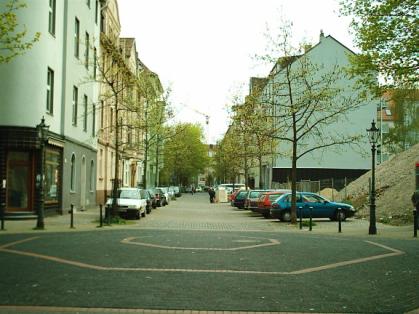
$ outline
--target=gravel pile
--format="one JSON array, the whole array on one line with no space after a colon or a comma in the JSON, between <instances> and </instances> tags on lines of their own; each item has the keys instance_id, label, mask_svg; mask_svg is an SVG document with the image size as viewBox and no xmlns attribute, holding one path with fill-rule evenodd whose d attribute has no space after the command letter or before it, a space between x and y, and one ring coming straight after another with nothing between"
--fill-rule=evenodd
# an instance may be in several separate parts
<instances>
[{"instance_id":1,"label":"gravel pile","mask_svg":"<svg viewBox=\"0 0 419 314\"><path fill-rule=\"evenodd\" d=\"M419 143L408 150L397 155L376 167L376 209L377 221L397 225L401 225L413 222L411 198L412 193L415 189L415 165L419 160ZM364 218L369 216L369 184L371 176L371 171L370 171L348 185L345 190L339 192L339 199L345 199L354 205L358 210L357 217Z\"/></svg>"}]
</instances>

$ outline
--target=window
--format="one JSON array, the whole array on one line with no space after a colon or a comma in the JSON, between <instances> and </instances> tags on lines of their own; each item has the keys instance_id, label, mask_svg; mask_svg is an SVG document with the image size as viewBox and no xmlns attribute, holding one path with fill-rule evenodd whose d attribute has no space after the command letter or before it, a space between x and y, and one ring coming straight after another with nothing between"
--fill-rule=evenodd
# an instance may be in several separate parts
<instances>
[{"instance_id":1,"label":"window","mask_svg":"<svg viewBox=\"0 0 419 314\"><path fill-rule=\"evenodd\" d=\"M100 110L101 110L100 114L101 116L101 120L100 124L102 129L104 128L104 102L105 101L101 100L101 106Z\"/></svg>"},{"instance_id":2,"label":"window","mask_svg":"<svg viewBox=\"0 0 419 314\"><path fill-rule=\"evenodd\" d=\"M91 160L90 171L90 192L93 192L94 191L95 183L95 175L94 166L94 162L95 161Z\"/></svg>"},{"instance_id":3,"label":"window","mask_svg":"<svg viewBox=\"0 0 419 314\"><path fill-rule=\"evenodd\" d=\"M54 72L52 69L48 68L47 77L47 94L46 105L46 109L49 114L53 114L53 108L54 80Z\"/></svg>"},{"instance_id":4,"label":"window","mask_svg":"<svg viewBox=\"0 0 419 314\"><path fill-rule=\"evenodd\" d=\"M85 38L85 66L87 70L89 66L89 52L90 46L89 48L90 42L89 35L86 31Z\"/></svg>"},{"instance_id":5,"label":"window","mask_svg":"<svg viewBox=\"0 0 419 314\"><path fill-rule=\"evenodd\" d=\"M76 58L79 58L79 51L80 33L80 23L78 19L76 18L75 19L74 39L74 54Z\"/></svg>"},{"instance_id":6,"label":"window","mask_svg":"<svg viewBox=\"0 0 419 314\"><path fill-rule=\"evenodd\" d=\"M103 149L100 149L99 160L99 166L98 170L99 174L99 178L102 178L103 176Z\"/></svg>"},{"instance_id":7,"label":"window","mask_svg":"<svg viewBox=\"0 0 419 314\"><path fill-rule=\"evenodd\" d=\"M95 22L97 26L98 20L99 4L99 2L100 1L96 0L95 5Z\"/></svg>"},{"instance_id":8,"label":"window","mask_svg":"<svg viewBox=\"0 0 419 314\"><path fill-rule=\"evenodd\" d=\"M110 124L109 126L110 128L111 133L113 130L113 108L110 108L110 118L109 116Z\"/></svg>"},{"instance_id":9,"label":"window","mask_svg":"<svg viewBox=\"0 0 419 314\"><path fill-rule=\"evenodd\" d=\"M59 200L60 185L60 161L61 159L60 152L58 151L47 149L45 155L45 199L46 203L51 204L57 204Z\"/></svg>"},{"instance_id":10,"label":"window","mask_svg":"<svg viewBox=\"0 0 419 314\"><path fill-rule=\"evenodd\" d=\"M95 127L96 111L95 105L93 102L92 107L92 137L95 137L96 133L95 134L95 129L96 125Z\"/></svg>"},{"instance_id":11,"label":"window","mask_svg":"<svg viewBox=\"0 0 419 314\"><path fill-rule=\"evenodd\" d=\"M70 189L73 193L75 190L75 182L76 164L75 155L73 154L71 158L71 164L70 181Z\"/></svg>"},{"instance_id":12,"label":"window","mask_svg":"<svg viewBox=\"0 0 419 314\"><path fill-rule=\"evenodd\" d=\"M94 65L93 72L93 76L95 80L97 76L97 50L95 46L94 51L94 58L93 67Z\"/></svg>"},{"instance_id":13,"label":"window","mask_svg":"<svg viewBox=\"0 0 419 314\"><path fill-rule=\"evenodd\" d=\"M84 106L83 123L83 131L87 132L87 117L88 111L87 113L88 105L88 99L87 95L84 95Z\"/></svg>"},{"instance_id":14,"label":"window","mask_svg":"<svg viewBox=\"0 0 419 314\"><path fill-rule=\"evenodd\" d=\"M49 18L48 29L50 33L50 34L55 35L55 27L56 9L56 0L49 0Z\"/></svg>"},{"instance_id":15,"label":"window","mask_svg":"<svg viewBox=\"0 0 419 314\"><path fill-rule=\"evenodd\" d=\"M75 126L77 126L77 122L78 106L78 88L75 86L73 86L73 101L72 106L73 104L72 113L72 124Z\"/></svg>"}]
</instances>

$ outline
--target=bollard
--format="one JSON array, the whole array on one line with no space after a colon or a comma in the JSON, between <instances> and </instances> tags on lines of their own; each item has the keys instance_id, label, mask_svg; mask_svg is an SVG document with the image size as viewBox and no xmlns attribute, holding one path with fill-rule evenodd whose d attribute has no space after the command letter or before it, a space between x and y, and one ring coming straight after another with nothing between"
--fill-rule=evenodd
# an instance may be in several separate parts
<instances>
[{"instance_id":1,"label":"bollard","mask_svg":"<svg viewBox=\"0 0 419 314\"><path fill-rule=\"evenodd\" d=\"M74 228L74 206L75 205L71 204L70 215L71 220L70 221L70 228Z\"/></svg>"},{"instance_id":2,"label":"bollard","mask_svg":"<svg viewBox=\"0 0 419 314\"><path fill-rule=\"evenodd\" d=\"M110 226L111 224L111 209L108 205L105 209L106 213L107 221L107 225Z\"/></svg>"},{"instance_id":3,"label":"bollard","mask_svg":"<svg viewBox=\"0 0 419 314\"><path fill-rule=\"evenodd\" d=\"M303 225L302 227L302 207L299 207L299 229L302 229Z\"/></svg>"},{"instance_id":4,"label":"bollard","mask_svg":"<svg viewBox=\"0 0 419 314\"><path fill-rule=\"evenodd\" d=\"M309 221L309 231L312 231L312 215L313 207L309 207L309 214L310 212Z\"/></svg>"},{"instance_id":5,"label":"bollard","mask_svg":"<svg viewBox=\"0 0 419 314\"><path fill-rule=\"evenodd\" d=\"M1 225L1 229L2 231L5 230L4 225L4 220L5 216L4 218L5 210L5 203L1 203L3 204L0 204L0 213Z\"/></svg>"},{"instance_id":6,"label":"bollard","mask_svg":"<svg viewBox=\"0 0 419 314\"><path fill-rule=\"evenodd\" d=\"M103 227L103 215L102 208L102 204L100 204L100 227Z\"/></svg>"},{"instance_id":7,"label":"bollard","mask_svg":"<svg viewBox=\"0 0 419 314\"><path fill-rule=\"evenodd\" d=\"M418 216L417 212L419 212L415 209L416 210L413 210L414 227L414 237L417 237L418 223Z\"/></svg>"},{"instance_id":8,"label":"bollard","mask_svg":"<svg viewBox=\"0 0 419 314\"><path fill-rule=\"evenodd\" d=\"M342 232L341 225L341 217L342 219L341 214L341 210L343 209L339 208L338 209L338 214L337 212L338 218L338 232L340 233Z\"/></svg>"}]
</instances>

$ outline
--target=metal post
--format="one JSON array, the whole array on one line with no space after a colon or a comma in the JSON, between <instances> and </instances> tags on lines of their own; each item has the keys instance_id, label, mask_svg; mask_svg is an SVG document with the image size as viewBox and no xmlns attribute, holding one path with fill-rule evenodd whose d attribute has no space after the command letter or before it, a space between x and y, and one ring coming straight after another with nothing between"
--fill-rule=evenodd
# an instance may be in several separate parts
<instances>
[{"instance_id":1,"label":"metal post","mask_svg":"<svg viewBox=\"0 0 419 314\"><path fill-rule=\"evenodd\" d=\"M100 204L100 227L103 227L103 218L102 213L103 215L102 209L103 211L103 206L104 205Z\"/></svg>"},{"instance_id":2,"label":"metal post","mask_svg":"<svg viewBox=\"0 0 419 314\"><path fill-rule=\"evenodd\" d=\"M44 161L45 163L44 154L44 140L42 137L41 142L40 148L41 154L41 162L40 173L39 184L40 188L39 197L40 197L39 206L38 212L36 229L44 229L45 225L44 224Z\"/></svg>"},{"instance_id":3,"label":"metal post","mask_svg":"<svg viewBox=\"0 0 419 314\"><path fill-rule=\"evenodd\" d=\"M302 229L302 207L299 207L299 229Z\"/></svg>"},{"instance_id":4,"label":"metal post","mask_svg":"<svg viewBox=\"0 0 419 314\"><path fill-rule=\"evenodd\" d=\"M107 225L110 226L111 224L111 210L110 206L109 206L105 207L105 208L107 220Z\"/></svg>"},{"instance_id":5,"label":"metal post","mask_svg":"<svg viewBox=\"0 0 419 314\"><path fill-rule=\"evenodd\" d=\"M377 233L376 224L376 214L375 193L375 154L376 148L374 143L372 143L372 149L371 147L372 155L372 173L371 182L370 203L370 217L369 234L373 235Z\"/></svg>"},{"instance_id":6,"label":"metal post","mask_svg":"<svg viewBox=\"0 0 419 314\"><path fill-rule=\"evenodd\" d=\"M341 214L342 209L340 208L338 208L338 232L340 233L342 232L341 225L341 217L342 219Z\"/></svg>"},{"instance_id":7,"label":"metal post","mask_svg":"<svg viewBox=\"0 0 419 314\"><path fill-rule=\"evenodd\" d=\"M71 205L70 213L71 217L70 224L70 228L74 228L74 206L72 203Z\"/></svg>"},{"instance_id":8,"label":"metal post","mask_svg":"<svg viewBox=\"0 0 419 314\"><path fill-rule=\"evenodd\" d=\"M415 208L415 210L413 210L414 227L414 237L417 237L418 223L418 212Z\"/></svg>"},{"instance_id":9,"label":"metal post","mask_svg":"<svg viewBox=\"0 0 419 314\"><path fill-rule=\"evenodd\" d=\"M0 204L0 213L1 225L1 229L2 231L5 230L4 225L4 220L5 208L6 204L5 203L1 203L3 204Z\"/></svg>"},{"instance_id":10,"label":"metal post","mask_svg":"<svg viewBox=\"0 0 419 314\"><path fill-rule=\"evenodd\" d=\"M312 214L313 208L311 205L309 208L310 217L309 215L309 231L312 231Z\"/></svg>"}]
</instances>

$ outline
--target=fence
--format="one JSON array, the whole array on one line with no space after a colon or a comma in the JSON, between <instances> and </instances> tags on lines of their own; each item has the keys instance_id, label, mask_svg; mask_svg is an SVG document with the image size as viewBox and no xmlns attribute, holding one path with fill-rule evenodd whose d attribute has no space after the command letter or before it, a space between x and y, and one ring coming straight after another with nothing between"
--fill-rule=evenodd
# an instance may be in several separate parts
<instances>
[{"instance_id":1,"label":"fence","mask_svg":"<svg viewBox=\"0 0 419 314\"><path fill-rule=\"evenodd\" d=\"M311 192L316 193L320 193L323 191L326 197L333 201L334 201L337 196L337 192L343 191L343 196L340 198L346 198L346 186L356 178L328 178L330 179L325 179L313 181L309 180L302 180L297 182L297 191ZM291 181L283 183L273 182L272 184L272 188L277 189L291 189ZM331 190L324 190L329 189Z\"/></svg>"}]
</instances>

